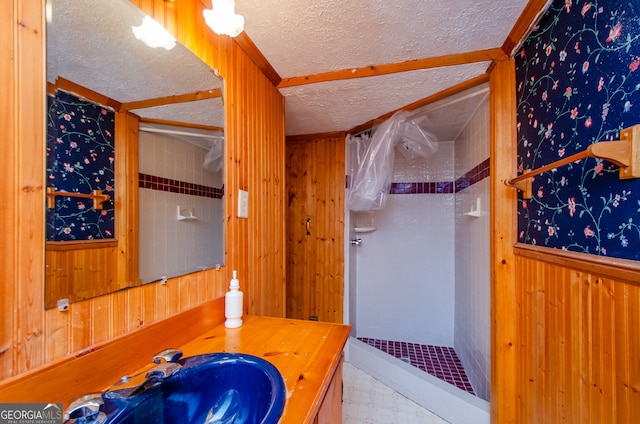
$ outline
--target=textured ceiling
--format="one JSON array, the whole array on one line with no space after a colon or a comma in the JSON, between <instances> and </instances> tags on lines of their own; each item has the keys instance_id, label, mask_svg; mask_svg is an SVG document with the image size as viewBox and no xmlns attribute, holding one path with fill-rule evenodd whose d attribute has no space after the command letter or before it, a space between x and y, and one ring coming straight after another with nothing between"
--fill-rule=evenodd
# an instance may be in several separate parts
<instances>
[{"instance_id":1,"label":"textured ceiling","mask_svg":"<svg viewBox=\"0 0 640 424\"><path fill-rule=\"evenodd\" d=\"M494 0L490 2L475 0L366 0L362 1L342 0L235 0L236 11L245 17L245 31L282 78L314 74L328 71L384 64L499 47L503 44L507 36L526 4L527 0Z\"/></svg>"},{"instance_id":2,"label":"textured ceiling","mask_svg":"<svg viewBox=\"0 0 640 424\"><path fill-rule=\"evenodd\" d=\"M222 87L222 82L210 68L179 43L171 51L160 48L153 49L135 38L131 27L140 25L145 15L128 1L124 0L52 0L52 17L47 26L47 80L52 83L59 76L122 103L204 91ZM144 117L218 126L224 126L221 98L203 101L170 105L132 111Z\"/></svg>"},{"instance_id":3,"label":"textured ceiling","mask_svg":"<svg viewBox=\"0 0 640 424\"><path fill-rule=\"evenodd\" d=\"M282 78L312 75L326 72L388 64L501 47L527 3L527 0L494 0L490 2L474 0L409 0L399 1L377 0L350 1L346 0L236 0L236 11L245 16L245 30L247 34ZM470 64L357 79L312 84L280 89L285 98L287 136L349 130L373 119L486 72L489 63Z\"/></svg>"},{"instance_id":4,"label":"textured ceiling","mask_svg":"<svg viewBox=\"0 0 640 424\"><path fill-rule=\"evenodd\" d=\"M322 83L286 88L281 90L286 99L286 134L308 134L348 130L415 101L432 95L450 86L458 84L485 72L489 63L462 64L454 73L445 68L408 72L404 73Z\"/></svg>"},{"instance_id":5,"label":"textured ceiling","mask_svg":"<svg viewBox=\"0 0 640 424\"><path fill-rule=\"evenodd\" d=\"M396 1L374 0L236 0L236 11L245 17L246 33L282 78L312 75L326 72L388 64L501 47L528 0L495 0L489 3L476 0L412 0ZM180 45L170 51L149 48L134 38L130 26L141 24L142 16L128 0L51 0L53 4L53 25L48 30L48 74L57 74L121 102L127 102L205 90L222 85L211 70ZM285 99L287 136L349 130L383 115L485 73L489 62L476 63L363 78L319 83L282 88ZM187 105L167 106L134 111L143 116L223 126L222 102L214 100ZM458 114L439 114L438 121L449 127L465 122L465 117ZM458 110L473 110L459 105Z\"/></svg>"}]
</instances>

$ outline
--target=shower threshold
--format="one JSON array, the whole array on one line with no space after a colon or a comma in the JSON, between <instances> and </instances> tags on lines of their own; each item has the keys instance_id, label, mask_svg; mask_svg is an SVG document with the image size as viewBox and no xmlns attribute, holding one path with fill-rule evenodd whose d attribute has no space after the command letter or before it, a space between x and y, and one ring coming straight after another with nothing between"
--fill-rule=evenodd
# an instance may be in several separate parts
<instances>
[{"instance_id":1,"label":"shower threshold","mask_svg":"<svg viewBox=\"0 0 640 424\"><path fill-rule=\"evenodd\" d=\"M452 347L443 346L425 345L414 343L398 341L393 341L358 337L357 339L369 345L401 360L433 376L473 395L476 395L470 383L460 360Z\"/></svg>"}]
</instances>

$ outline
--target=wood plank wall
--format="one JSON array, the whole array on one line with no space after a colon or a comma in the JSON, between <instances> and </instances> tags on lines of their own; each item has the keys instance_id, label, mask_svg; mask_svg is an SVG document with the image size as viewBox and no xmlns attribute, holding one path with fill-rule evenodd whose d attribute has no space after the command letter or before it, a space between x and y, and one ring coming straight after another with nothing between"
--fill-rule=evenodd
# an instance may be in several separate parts
<instances>
[{"instance_id":1,"label":"wood plank wall","mask_svg":"<svg viewBox=\"0 0 640 424\"><path fill-rule=\"evenodd\" d=\"M181 0L166 3L162 0L137 0L133 2L165 26L184 44L225 79L226 179L226 265L222 271L210 270L171 280L167 285L151 284L72 304L69 312L61 313L54 309L44 311L44 153L45 149L44 0L10 0L3 3L3 12L0 16L0 107L3 117L0 133L4 151L0 158L0 224L2 253L0 257L0 380L23 374L160 320L222 296L226 289L232 269L237 269L247 301L244 308L250 313L284 317L285 280L284 193L284 99L250 57L230 38L216 36L206 26L202 17L203 1ZM239 219L235 216L238 189L249 190L250 219Z\"/></svg>"},{"instance_id":2,"label":"wood plank wall","mask_svg":"<svg viewBox=\"0 0 640 424\"><path fill-rule=\"evenodd\" d=\"M514 299L516 282L513 243L516 239L516 209L517 195L515 191L506 187L503 182L510 177L516 168L515 97L515 65L513 60L496 62L490 73L490 133L491 139L490 154L491 168L490 179L491 209L490 238L491 252L490 256L491 282L491 375L490 402L492 422L496 423L515 424L516 409L515 394L517 389L515 376L517 368L516 345L516 327L517 311Z\"/></svg>"},{"instance_id":3,"label":"wood plank wall","mask_svg":"<svg viewBox=\"0 0 640 424\"><path fill-rule=\"evenodd\" d=\"M343 323L344 283L344 205L345 183L345 133L334 133L325 135L302 137L288 137L286 146L287 194L287 314L287 318L306 319L316 316L319 321ZM308 235L306 229L306 219L310 219Z\"/></svg>"},{"instance_id":4,"label":"wood plank wall","mask_svg":"<svg viewBox=\"0 0 640 424\"><path fill-rule=\"evenodd\" d=\"M640 287L593 273L533 258L516 256L517 282L516 300L519 310L518 332L521 336L517 349L519 361L517 377L518 397L518 423L564 422L589 423L633 423L640 417Z\"/></svg>"}]
</instances>

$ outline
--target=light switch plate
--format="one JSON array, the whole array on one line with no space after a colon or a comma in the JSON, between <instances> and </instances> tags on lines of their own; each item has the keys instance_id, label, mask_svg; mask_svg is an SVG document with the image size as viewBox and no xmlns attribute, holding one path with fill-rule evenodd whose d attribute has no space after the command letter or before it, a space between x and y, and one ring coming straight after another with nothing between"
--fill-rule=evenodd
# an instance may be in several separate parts
<instances>
[{"instance_id":1,"label":"light switch plate","mask_svg":"<svg viewBox=\"0 0 640 424\"><path fill-rule=\"evenodd\" d=\"M240 218L248 218L248 192L244 190L238 190L238 206L237 217Z\"/></svg>"}]
</instances>

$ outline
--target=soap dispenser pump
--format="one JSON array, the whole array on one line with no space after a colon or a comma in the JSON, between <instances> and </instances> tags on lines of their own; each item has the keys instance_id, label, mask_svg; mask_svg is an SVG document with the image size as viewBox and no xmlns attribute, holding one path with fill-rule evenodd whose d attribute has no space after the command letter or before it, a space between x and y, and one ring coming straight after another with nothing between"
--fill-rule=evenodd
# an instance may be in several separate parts
<instances>
[{"instance_id":1,"label":"soap dispenser pump","mask_svg":"<svg viewBox=\"0 0 640 424\"><path fill-rule=\"evenodd\" d=\"M236 328L242 326L243 302L243 292L239 290L239 281L237 278L237 270L232 271L233 276L230 282L229 290L225 295L225 315L226 319L225 323L225 327L230 328Z\"/></svg>"}]
</instances>

